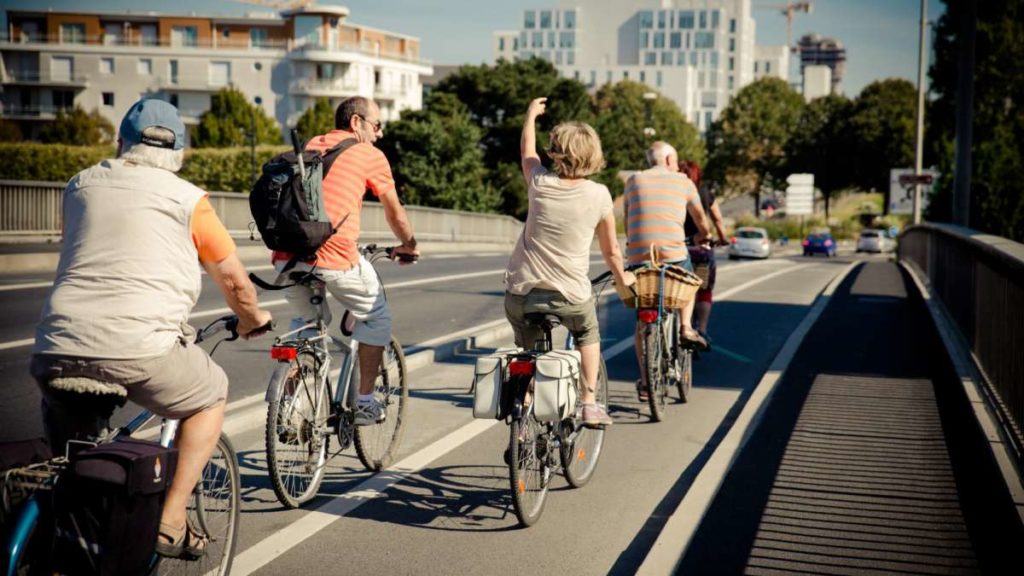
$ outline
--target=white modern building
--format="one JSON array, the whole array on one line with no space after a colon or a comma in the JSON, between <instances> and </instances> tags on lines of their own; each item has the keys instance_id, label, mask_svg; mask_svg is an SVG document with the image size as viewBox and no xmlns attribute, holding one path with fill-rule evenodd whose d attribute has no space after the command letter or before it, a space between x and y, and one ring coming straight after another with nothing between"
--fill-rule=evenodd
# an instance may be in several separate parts
<instances>
[{"instance_id":1,"label":"white modern building","mask_svg":"<svg viewBox=\"0 0 1024 576\"><path fill-rule=\"evenodd\" d=\"M517 59L519 51L519 39L520 35L519 31L511 30L513 31L497 31L492 34L492 51L494 63L503 59L510 62Z\"/></svg>"},{"instance_id":2,"label":"white modern building","mask_svg":"<svg viewBox=\"0 0 1024 576\"><path fill-rule=\"evenodd\" d=\"M703 133L736 92L754 79L755 25L749 0L558 0L551 8L529 9L524 11L519 30L518 59L543 58L553 63L562 75L578 79L592 88L626 79L643 82L676 102L686 116ZM504 53L494 52L495 59L507 56L508 32L495 33L495 39L506 38Z\"/></svg>"},{"instance_id":3,"label":"white modern building","mask_svg":"<svg viewBox=\"0 0 1024 576\"><path fill-rule=\"evenodd\" d=\"M395 119L403 109L419 109L422 105L421 77L433 74L432 66L420 58L420 43L417 38L350 23L348 9L340 6L307 6L290 11L240 17L192 16L131 12L75 13L46 10L7 10L8 28L0 39L0 118L18 123L26 137L32 137L61 110L79 106L87 111L97 110L116 126L129 106L142 96L163 98L178 106L188 126L197 125L200 115L209 109L211 96L223 87L234 86L278 121L285 133L320 96L329 99L333 105L353 95L372 97L380 104L383 121Z\"/></svg>"},{"instance_id":4,"label":"white modern building","mask_svg":"<svg viewBox=\"0 0 1024 576\"><path fill-rule=\"evenodd\" d=\"M755 46L754 67L754 81L767 77L776 77L788 82L789 64L789 51L786 46Z\"/></svg>"},{"instance_id":5,"label":"white modern building","mask_svg":"<svg viewBox=\"0 0 1024 576\"><path fill-rule=\"evenodd\" d=\"M803 68L803 94L805 101L809 102L817 98L831 94L833 90L833 86L832 69L826 65L808 65Z\"/></svg>"}]
</instances>

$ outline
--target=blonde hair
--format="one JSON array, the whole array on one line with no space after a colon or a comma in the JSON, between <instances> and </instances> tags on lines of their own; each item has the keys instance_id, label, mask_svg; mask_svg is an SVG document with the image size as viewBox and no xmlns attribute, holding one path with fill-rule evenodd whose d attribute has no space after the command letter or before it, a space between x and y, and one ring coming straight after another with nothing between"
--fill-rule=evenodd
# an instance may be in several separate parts
<instances>
[{"instance_id":1,"label":"blonde hair","mask_svg":"<svg viewBox=\"0 0 1024 576\"><path fill-rule=\"evenodd\" d=\"M554 164L554 170L560 177L573 179L580 178L585 178L603 169L605 165L600 139L596 132L590 125L580 122L566 122L555 126L550 133L550 146L546 153L552 160Z\"/></svg>"}]
</instances>

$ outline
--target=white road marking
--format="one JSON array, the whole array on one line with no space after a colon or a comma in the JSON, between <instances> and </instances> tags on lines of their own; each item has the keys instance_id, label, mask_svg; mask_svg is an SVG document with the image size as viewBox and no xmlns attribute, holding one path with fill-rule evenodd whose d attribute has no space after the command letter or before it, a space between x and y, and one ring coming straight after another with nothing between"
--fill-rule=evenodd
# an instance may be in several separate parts
<instances>
[{"instance_id":1,"label":"white road marking","mask_svg":"<svg viewBox=\"0 0 1024 576\"><path fill-rule=\"evenodd\" d=\"M33 345L35 340L36 339L32 338L25 339L3 343L0 343L0 350L4 350L9 349L16 348Z\"/></svg>"}]
</instances>

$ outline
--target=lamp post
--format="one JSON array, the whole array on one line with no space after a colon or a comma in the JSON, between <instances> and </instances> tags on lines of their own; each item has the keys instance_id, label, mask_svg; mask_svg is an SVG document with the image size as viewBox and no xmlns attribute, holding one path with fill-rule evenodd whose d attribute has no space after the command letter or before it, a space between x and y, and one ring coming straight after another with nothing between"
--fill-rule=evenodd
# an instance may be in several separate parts
<instances>
[{"instance_id":1,"label":"lamp post","mask_svg":"<svg viewBox=\"0 0 1024 576\"><path fill-rule=\"evenodd\" d=\"M251 183L254 185L257 179L256 156L256 151L255 151L257 135L256 128L256 117L257 107L262 104L262 99L260 96L256 96L254 100L256 106L251 109L251 129L250 133L251 155Z\"/></svg>"},{"instance_id":2,"label":"lamp post","mask_svg":"<svg viewBox=\"0 0 1024 576\"><path fill-rule=\"evenodd\" d=\"M920 19L919 52L916 121L915 148L915 176L920 177L922 172L923 148L924 111L925 89L924 84L926 54L925 50L926 18L926 0L920 0ZM920 224L921 218L921 183L915 182L913 190L913 213L912 220L913 224Z\"/></svg>"},{"instance_id":3,"label":"lamp post","mask_svg":"<svg viewBox=\"0 0 1024 576\"><path fill-rule=\"evenodd\" d=\"M658 98L658 94L654 92L645 92L643 96L645 108L645 125L643 129L643 133L646 141L648 138L652 138L656 135L656 131L652 125L652 106L654 101Z\"/></svg>"}]
</instances>

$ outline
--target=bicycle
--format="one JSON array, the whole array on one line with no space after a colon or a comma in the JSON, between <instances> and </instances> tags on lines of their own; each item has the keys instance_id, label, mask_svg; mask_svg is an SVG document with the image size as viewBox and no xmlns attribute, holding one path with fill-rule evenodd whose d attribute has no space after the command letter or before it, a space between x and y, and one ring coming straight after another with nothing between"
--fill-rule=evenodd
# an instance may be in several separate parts
<instances>
[{"instance_id":1,"label":"bicycle","mask_svg":"<svg viewBox=\"0 0 1024 576\"><path fill-rule=\"evenodd\" d=\"M297 508L315 496L324 476L331 436L337 436L339 447L332 457L354 444L358 458L367 470L380 471L391 464L400 444L409 391L404 354L399 341L393 336L385 348L378 377L374 385L374 394L385 408L384 417L373 425L356 427L354 419L356 398L359 388L358 341L338 339L328 333L325 283L312 271L296 271L289 274L290 281L313 289L312 300L318 311L315 321L278 336L271 349L271 357L280 362L269 381L266 396L268 410L265 431L265 442L268 470L274 492L281 504L288 508ZM336 386L330 380L331 355L328 345L331 341L341 349L343 359ZM393 248L378 249L375 244L361 248L361 252L371 263L393 255ZM348 326L349 314L346 310L342 320L342 333L351 336Z\"/></svg>"},{"instance_id":2,"label":"bicycle","mask_svg":"<svg viewBox=\"0 0 1024 576\"><path fill-rule=\"evenodd\" d=\"M164 558L154 554L150 574L229 574L235 553L240 507L240 474L235 450L227 436L222 433L194 491L188 510L189 523L209 539L206 554L196 561ZM7 471L3 480L3 503L5 507L14 501L20 501L11 520L13 528L4 547L6 565L2 568L7 576L48 573L46 567L53 521L52 490L69 463L68 456L59 456L43 462ZM158 417L145 409L123 427L107 431L96 438L72 442L93 446L131 436ZM212 322L196 334L195 343L200 343L222 331L230 331L230 336L217 343L236 340L238 320L236 316L225 316ZM164 448L172 445L178 428L179 420L161 419L159 442ZM122 401L120 396L109 398L108 417Z\"/></svg>"},{"instance_id":3,"label":"bicycle","mask_svg":"<svg viewBox=\"0 0 1024 576\"><path fill-rule=\"evenodd\" d=\"M669 389L674 384L682 403L688 402L692 385L692 366L693 350L691 346L680 339L681 313L678 309L659 308L637 308L637 323L643 326L641 359L648 388L647 395L652 421L659 422L666 418Z\"/></svg>"},{"instance_id":4,"label":"bicycle","mask_svg":"<svg viewBox=\"0 0 1024 576\"><path fill-rule=\"evenodd\" d=\"M595 470L602 450L605 432L603 428L587 428L582 425L580 390L582 374L572 384L573 390L568 397L577 403L570 408L570 417L554 422L547 422L536 419L532 400L536 363L539 356L552 350L552 331L562 323L556 314L529 313L524 316L527 323L542 329L544 338L536 343L534 349L521 351L508 355L506 385L510 387L514 405L509 417L510 439L506 454L513 505L519 523L525 527L532 526L542 516L551 477L561 471L571 488L581 488L589 482ZM602 357L596 382L595 401L602 406L608 406L608 378L605 363ZM595 290L595 303L612 275L607 272L590 281ZM574 349L574 339L570 332L565 343L565 349Z\"/></svg>"}]
</instances>

